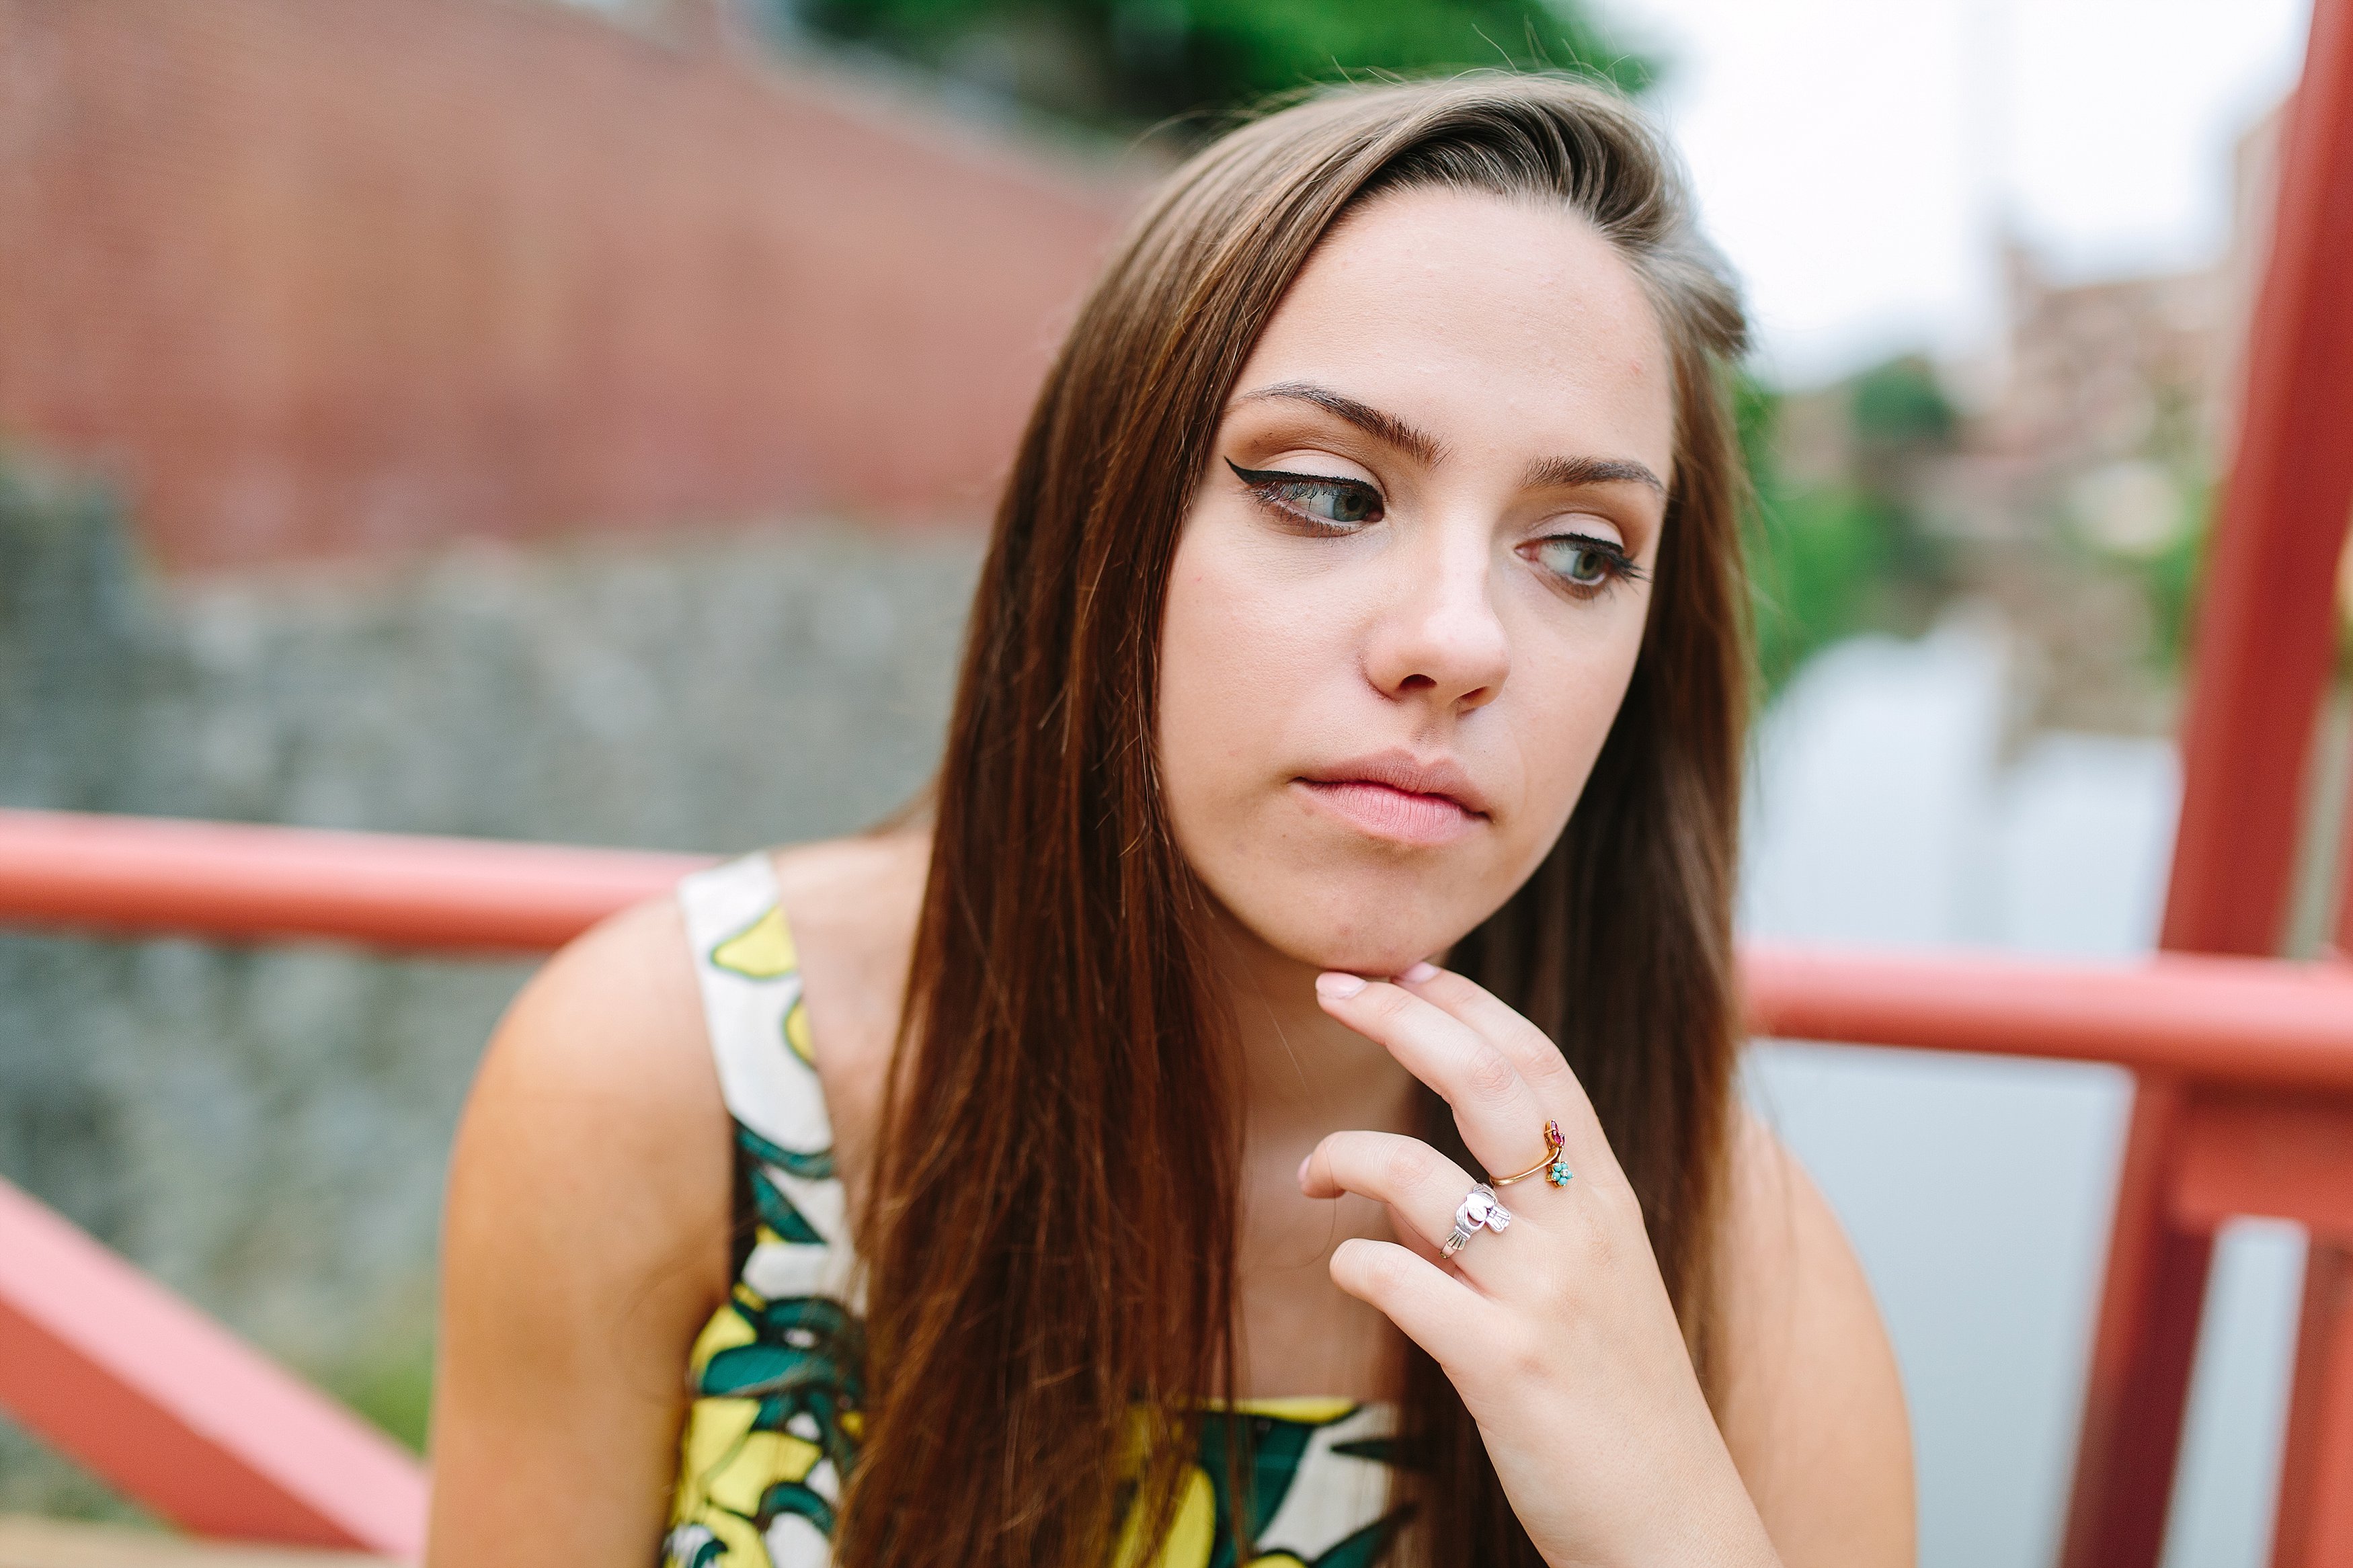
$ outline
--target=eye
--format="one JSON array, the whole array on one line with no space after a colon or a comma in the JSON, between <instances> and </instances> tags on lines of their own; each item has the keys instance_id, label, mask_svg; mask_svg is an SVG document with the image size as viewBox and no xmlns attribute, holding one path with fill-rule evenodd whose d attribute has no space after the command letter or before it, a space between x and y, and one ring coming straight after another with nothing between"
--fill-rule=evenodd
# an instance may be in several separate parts
<instances>
[{"instance_id":1,"label":"eye","mask_svg":"<svg viewBox=\"0 0 2353 1568\"><path fill-rule=\"evenodd\" d=\"M1311 526L1341 532L1381 520L1385 511L1379 489L1365 481L1343 478L1245 468L1227 459L1229 468L1265 504Z\"/></svg>"},{"instance_id":2,"label":"eye","mask_svg":"<svg viewBox=\"0 0 2353 1568\"><path fill-rule=\"evenodd\" d=\"M1563 534L1540 538L1528 547L1536 562L1580 596L1597 595L1621 579L1640 580L1644 574L1618 544L1598 537L1581 534Z\"/></svg>"}]
</instances>

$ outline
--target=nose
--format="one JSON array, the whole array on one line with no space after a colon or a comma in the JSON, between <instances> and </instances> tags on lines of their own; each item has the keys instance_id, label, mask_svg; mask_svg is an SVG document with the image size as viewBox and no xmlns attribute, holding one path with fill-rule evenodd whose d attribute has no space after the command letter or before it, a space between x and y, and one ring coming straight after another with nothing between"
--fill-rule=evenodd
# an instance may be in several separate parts
<instances>
[{"instance_id":1,"label":"nose","mask_svg":"<svg viewBox=\"0 0 2353 1568\"><path fill-rule=\"evenodd\" d=\"M1449 539L1441 529L1418 542L1423 547L1398 552L1393 569L1394 592L1376 619L1366 651L1366 672L1376 688L1392 699L1419 700L1443 711L1468 711L1499 696L1509 670L1511 644L1494 602L1494 583L1486 530Z\"/></svg>"}]
</instances>

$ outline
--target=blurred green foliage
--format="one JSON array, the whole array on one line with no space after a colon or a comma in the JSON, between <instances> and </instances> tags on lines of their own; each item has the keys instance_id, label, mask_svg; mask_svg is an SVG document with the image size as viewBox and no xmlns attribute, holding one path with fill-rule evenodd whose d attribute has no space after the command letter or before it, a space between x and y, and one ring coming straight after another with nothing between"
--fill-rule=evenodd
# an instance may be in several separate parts
<instances>
[{"instance_id":1,"label":"blurred green foliage","mask_svg":"<svg viewBox=\"0 0 2353 1568\"><path fill-rule=\"evenodd\" d=\"M1957 413L1938 383L1932 365L1921 355L1902 355L1866 369L1854 377L1848 388L1849 416L1856 442L1864 449L1890 454L1948 445L1957 433Z\"/></svg>"},{"instance_id":2,"label":"blurred green foliage","mask_svg":"<svg viewBox=\"0 0 2353 1568\"><path fill-rule=\"evenodd\" d=\"M1870 630L1915 632L1951 587L1950 562L1926 532L1911 501L1913 471L1923 458L1949 447L1957 428L1957 416L1924 360L1905 357L1863 372L1841 390L1848 459L1836 483L1800 482L1788 477L1778 443L1785 398L1744 374L1735 387L1737 428L1752 486L1744 525L1763 697L1776 694L1811 653L1841 637Z\"/></svg>"},{"instance_id":3,"label":"blurred green foliage","mask_svg":"<svg viewBox=\"0 0 2353 1568\"><path fill-rule=\"evenodd\" d=\"M2150 658L2167 676L2185 676L2190 664L2208 552L2222 494L2220 481L2193 478L2182 480L2183 513L2180 524L2159 551L2121 563L2134 576L2149 606L2151 617ZM2353 683L2353 605L2341 601L2337 626L2337 679Z\"/></svg>"},{"instance_id":4,"label":"blurred green foliage","mask_svg":"<svg viewBox=\"0 0 2353 1568\"><path fill-rule=\"evenodd\" d=\"M1638 92L1658 74L1656 60L1612 46L1579 0L801 0L788 5L791 26L823 38L872 47L1005 93L1034 109L1123 132L1190 117L1197 132L1223 112L1303 85L1372 73L1535 65L1586 70Z\"/></svg>"},{"instance_id":5,"label":"blurred green foliage","mask_svg":"<svg viewBox=\"0 0 2353 1568\"><path fill-rule=\"evenodd\" d=\"M327 1387L348 1405L416 1453L423 1454L427 1447L434 1380L434 1355L429 1342L386 1352L334 1372L323 1380Z\"/></svg>"},{"instance_id":6,"label":"blurred green foliage","mask_svg":"<svg viewBox=\"0 0 2353 1568\"><path fill-rule=\"evenodd\" d=\"M2210 531L2211 515L2220 492L2210 483L2184 483L2183 521L2160 551L2127 563L2149 605L2151 628L2150 657L2162 672L2178 675L2187 668Z\"/></svg>"}]
</instances>

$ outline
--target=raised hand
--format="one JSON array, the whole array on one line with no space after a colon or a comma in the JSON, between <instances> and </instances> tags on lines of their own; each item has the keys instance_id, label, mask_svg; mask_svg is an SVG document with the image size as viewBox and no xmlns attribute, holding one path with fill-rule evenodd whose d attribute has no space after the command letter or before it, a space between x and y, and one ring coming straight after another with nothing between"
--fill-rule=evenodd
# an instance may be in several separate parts
<instances>
[{"instance_id":1,"label":"raised hand","mask_svg":"<svg viewBox=\"0 0 2353 1568\"><path fill-rule=\"evenodd\" d=\"M1337 1248L1330 1267L1338 1286L1378 1309L1438 1363L1463 1396L1522 1525L1552 1565L1778 1564L1778 1560L1707 1406L1653 1255L1636 1198L1572 1069L1543 1032L1472 981L1426 963L1389 982L1327 973L1316 984L1327 1014L1380 1045L1450 1105L1467 1148L1494 1173L1514 1176L1553 1154L1546 1124L1556 1123L1562 1143L1543 1172L1564 1161L1573 1180L1522 1180L1496 1194L1509 1212L1508 1229L1486 1223L1441 1257L1468 1194L1482 1181L1420 1139L1356 1130L1326 1136L1301 1167L1302 1189L1314 1198L1356 1193L1387 1204L1398 1243L1353 1238Z\"/></svg>"}]
</instances>

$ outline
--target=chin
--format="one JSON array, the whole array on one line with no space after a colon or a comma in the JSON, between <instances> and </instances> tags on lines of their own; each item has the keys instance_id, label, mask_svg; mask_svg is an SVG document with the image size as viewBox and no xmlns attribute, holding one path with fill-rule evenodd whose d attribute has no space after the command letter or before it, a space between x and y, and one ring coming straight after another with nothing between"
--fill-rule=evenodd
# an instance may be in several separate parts
<instances>
[{"instance_id":1,"label":"chin","mask_svg":"<svg viewBox=\"0 0 2353 1568\"><path fill-rule=\"evenodd\" d=\"M1283 955L1317 968L1376 976L1393 975L1420 961L1444 952L1484 918L1484 910L1431 908L1413 891L1390 889L1272 900L1263 909L1237 911L1260 938Z\"/></svg>"}]
</instances>

